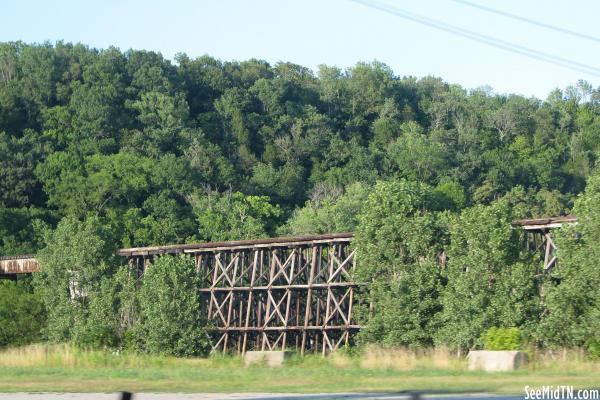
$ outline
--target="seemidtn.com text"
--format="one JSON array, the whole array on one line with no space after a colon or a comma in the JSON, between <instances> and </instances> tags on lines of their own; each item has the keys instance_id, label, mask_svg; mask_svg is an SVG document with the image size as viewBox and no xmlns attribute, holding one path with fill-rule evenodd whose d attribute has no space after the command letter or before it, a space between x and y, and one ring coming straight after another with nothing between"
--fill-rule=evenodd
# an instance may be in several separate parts
<instances>
[{"instance_id":1,"label":"seemidtn.com text","mask_svg":"<svg viewBox=\"0 0 600 400\"><path fill-rule=\"evenodd\" d=\"M524 400L557 400L561 399L570 400L600 400L600 389L576 389L572 386L564 385L548 385L546 386L534 387L526 386L524 387L525 395Z\"/></svg>"}]
</instances>

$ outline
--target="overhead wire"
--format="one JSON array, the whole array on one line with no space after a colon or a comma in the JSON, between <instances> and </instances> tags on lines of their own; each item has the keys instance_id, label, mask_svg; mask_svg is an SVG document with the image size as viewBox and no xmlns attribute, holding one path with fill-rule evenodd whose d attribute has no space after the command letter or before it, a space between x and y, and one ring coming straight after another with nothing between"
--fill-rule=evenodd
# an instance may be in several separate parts
<instances>
[{"instance_id":1,"label":"overhead wire","mask_svg":"<svg viewBox=\"0 0 600 400\"><path fill-rule=\"evenodd\" d=\"M600 77L600 68L596 67L530 48L459 27L437 20L407 11L383 2L372 0L349 0L356 3L414 22L481 43L534 59L598 77Z\"/></svg>"},{"instance_id":2,"label":"overhead wire","mask_svg":"<svg viewBox=\"0 0 600 400\"><path fill-rule=\"evenodd\" d=\"M600 43L600 38L592 35L575 31L558 26L538 21L515 14L496 9L466 0L450 0L457 3L482 10L491 13L499 15L516 20L561 33L584 39Z\"/></svg>"}]
</instances>

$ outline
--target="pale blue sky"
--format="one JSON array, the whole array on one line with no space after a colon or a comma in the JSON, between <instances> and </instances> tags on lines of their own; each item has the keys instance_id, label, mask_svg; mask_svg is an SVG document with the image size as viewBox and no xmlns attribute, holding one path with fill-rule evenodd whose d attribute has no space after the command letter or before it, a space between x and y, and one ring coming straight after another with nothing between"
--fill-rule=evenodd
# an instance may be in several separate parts
<instances>
[{"instance_id":1,"label":"pale blue sky","mask_svg":"<svg viewBox=\"0 0 600 400\"><path fill-rule=\"evenodd\" d=\"M563 88L583 78L596 87L600 86L600 78L516 55L392 16L347 0L278 0L228 0L214 1L172 0L168 1L138 0L105 0L101 1L69 0L38 1L28 0L3 1L0 41L20 40L30 42L56 41L81 42L94 47L103 48L113 45L125 51L130 48L160 51L167 59L182 51L193 57L207 54L223 60L263 59L270 62L289 61L315 69L320 63L346 68L360 61L379 60L389 65L397 75L427 76L434 75L467 88L489 85L498 93L517 93L545 98L554 87ZM600 67L600 43L578 39L487 13L447 0L384 0L390 4L412 12L579 62ZM477 3L554 25L600 37L600 2L592 0L471 0Z\"/></svg>"}]
</instances>

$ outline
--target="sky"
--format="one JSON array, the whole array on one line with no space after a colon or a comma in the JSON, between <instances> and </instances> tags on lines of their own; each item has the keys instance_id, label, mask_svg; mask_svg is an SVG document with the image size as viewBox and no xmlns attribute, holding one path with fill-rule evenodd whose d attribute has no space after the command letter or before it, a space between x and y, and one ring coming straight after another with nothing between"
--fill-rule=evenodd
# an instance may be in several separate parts
<instances>
[{"instance_id":1,"label":"sky","mask_svg":"<svg viewBox=\"0 0 600 400\"><path fill-rule=\"evenodd\" d=\"M193 58L207 54L224 61L262 59L274 64L281 61L297 63L316 71L320 64L348 68L360 61L379 61L385 63L399 76L436 76L469 89L490 86L496 94L513 93L544 98L555 88L563 89L581 79L588 81L595 88L600 86L600 76L572 70L495 48L444 32L347 0L212 0L142 0L62 0L44 1L22 0L14 1L4 0L0 30L0 41L23 41L28 43L50 41L80 42L96 48L117 47L124 51L131 48L158 51L171 60L178 53L184 53ZM394 7L453 25L577 62L600 67L600 42L577 38L492 14L449 0L380 0ZM600 2L592 0L470 0L475 3L600 38L600 24L596 23L600 10Z\"/></svg>"}]
</instances>

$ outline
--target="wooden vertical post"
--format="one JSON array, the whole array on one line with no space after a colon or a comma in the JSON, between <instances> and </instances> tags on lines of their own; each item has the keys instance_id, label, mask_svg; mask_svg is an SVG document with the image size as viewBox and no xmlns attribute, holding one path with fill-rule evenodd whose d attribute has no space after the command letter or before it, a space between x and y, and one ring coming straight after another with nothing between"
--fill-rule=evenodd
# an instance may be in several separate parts
<instances>
[{"instance_id":1,"label":"wooden vertical post","mask_svg":"<svg viewBox=\"0 0 600 400\"><path fill-rule=\"evenodd\" d=\"M308 286L306 300L304 323L304 327L302 335L301 355L304 355L306 347L307 341L308 328L311 317L312 307L312 288L314 280L315 272L317 265L317 256L320 249L317 244L312 244L312 256L310 270L308 277Z\"/></svg>"},{"instance_id":2,"label":"wooden vertical post","mask_svg":"<svg viewBox=\"0 0 600 400\"><path fill-rule=\"evenodd\" d=\"M243 342L242 353L245 353L247 348L247 343L248 331L250 320L252 306L253 294L253 287L255 282L256 272L259 254L262 250L256 249L254 251L254 261L251 268L252 268L250 282L250 289L248 292L248 299L246 313L246 317L244 327L245 328L243 336L244 337Z\"/></svg>"}]
</instances>

